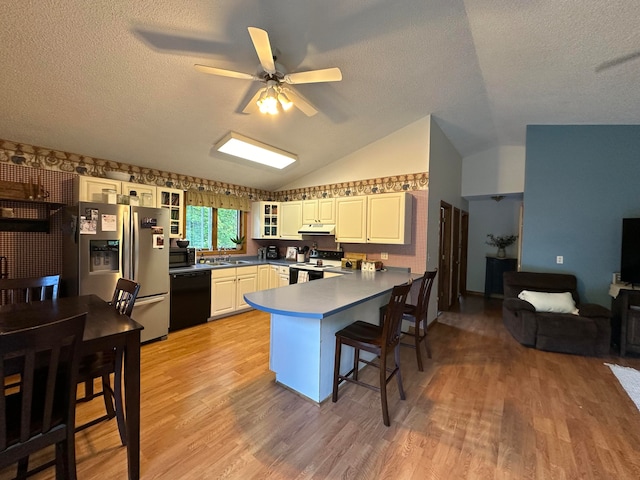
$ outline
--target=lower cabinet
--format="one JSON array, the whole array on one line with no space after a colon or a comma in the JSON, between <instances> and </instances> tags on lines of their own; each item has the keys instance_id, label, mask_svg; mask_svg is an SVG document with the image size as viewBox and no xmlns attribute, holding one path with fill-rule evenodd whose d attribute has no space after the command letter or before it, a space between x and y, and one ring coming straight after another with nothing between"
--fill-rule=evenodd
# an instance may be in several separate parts
<instances>
[{"instance_id":1,"label":"lower cabinet","mask_svg":"<svg viewBox=\"0 0 640 480\"><path fill-rule=\"evenodd\" d=\"M258 266L240 267L211 270L211 317L217 318L252 308L244 301L244 294L256 291L258 288Z\"/></svg>"},{"instance_id":2,"label":"lower cabinet","mask_svg":"<svg viewBox=\"0 0 640 480\"><path fill-rule=\"evenodd\" d=\"M270 278L271 266L267 264L257 266L257 291L265 290L270 288Z\"/></svg>"}]
</instances>

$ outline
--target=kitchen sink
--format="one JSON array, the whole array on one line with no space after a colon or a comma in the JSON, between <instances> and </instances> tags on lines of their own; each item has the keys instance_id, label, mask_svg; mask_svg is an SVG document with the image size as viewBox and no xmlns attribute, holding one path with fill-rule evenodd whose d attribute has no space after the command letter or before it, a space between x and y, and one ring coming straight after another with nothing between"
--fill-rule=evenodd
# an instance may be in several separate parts
<instances>
[{"instance_id":1,"label":"kitchen sink","mask_svg":"<svg viewBox=\"0 0 640 480\"><path fill-rule=\"evenodd\" d=\"M244 260L231 260L229 261L223 261L222 263L230 265L249 264L255 263L250 261Z\"/></svg>"}]
</instances>

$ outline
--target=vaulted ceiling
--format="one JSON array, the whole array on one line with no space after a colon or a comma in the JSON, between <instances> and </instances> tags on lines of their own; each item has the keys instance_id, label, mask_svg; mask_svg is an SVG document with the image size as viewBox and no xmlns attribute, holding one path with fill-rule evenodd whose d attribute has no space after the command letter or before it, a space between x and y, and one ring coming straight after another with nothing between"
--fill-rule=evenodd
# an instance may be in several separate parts
<instances>
[{"instance_id":1,"label":"vaulted ceiling","mask_svg":"<svg viewBox=\"0 0 640 480\"><path fill-rule=\"evenodd\" d=\"M90 156L273 191L431 113L463 157L500 145L524 145L526 124L640 124L640 28L640 2L633 0L516 1L510 0L326 0L110 1L62 0L5 0L0 11L0 138ZM296 108L275 116L241 113L261 83L203 74L192 67L197 63L254 74L259 62L246 28L252 25L266 30L281 62L290 73L339 66L343 81L295 86L320 112L309 118ZM282 172L247 166L211 149L230 130L297 154L300 162Z\"/></svg>"}]
</instances>

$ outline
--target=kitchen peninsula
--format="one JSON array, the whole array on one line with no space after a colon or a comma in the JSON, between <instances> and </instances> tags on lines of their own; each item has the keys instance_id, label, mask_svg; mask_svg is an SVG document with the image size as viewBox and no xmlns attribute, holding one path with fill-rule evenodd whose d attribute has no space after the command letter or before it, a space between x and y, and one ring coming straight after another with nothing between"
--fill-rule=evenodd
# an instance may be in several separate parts
<instances>
[{"instance_id":1,"label":"kitchen peninsula","mask_svg":"<svg viewBox=\"0 0 640 480\"><path fill-rule=\"evenodd\" d=\"M276 375L277 382L318 403L322 402L331 395L335 349L335 332L356 320L378 324L380 307L388 302L393 286L420 277L403 269L372 272L354 272L335 277L246 294L244 300L253 307L271 314L270 368ZM347 372L353 363L353 351L346 348L342 355L341 372Z\"/></svg>"}]
</instances>

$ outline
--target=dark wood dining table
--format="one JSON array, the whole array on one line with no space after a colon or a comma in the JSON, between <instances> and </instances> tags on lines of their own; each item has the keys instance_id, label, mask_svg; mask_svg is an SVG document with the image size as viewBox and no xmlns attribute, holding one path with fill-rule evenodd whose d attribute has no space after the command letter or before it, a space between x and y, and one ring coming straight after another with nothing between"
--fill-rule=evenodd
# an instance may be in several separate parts
<instances>
[{"instance_id":1,"label":"dark wood dining table","mask_svg":"<svg viewBox=\"0 0 640 480\"><path fill-rule=\"evenodd\" d=\"M128 470L128 479L138 480L140 476L140 332L144 327L128 316L119 314L113 307L96 295L84 295L27 303L22 303L0 306L0 334L43 324L87 312L83 341L81 347L83 355L89 354L119 346L124 348L125 415L126 421Z\"/></svg>"}]
</instances>

